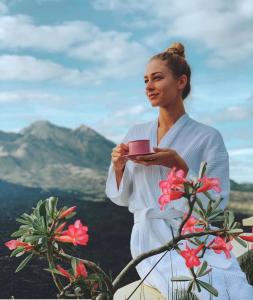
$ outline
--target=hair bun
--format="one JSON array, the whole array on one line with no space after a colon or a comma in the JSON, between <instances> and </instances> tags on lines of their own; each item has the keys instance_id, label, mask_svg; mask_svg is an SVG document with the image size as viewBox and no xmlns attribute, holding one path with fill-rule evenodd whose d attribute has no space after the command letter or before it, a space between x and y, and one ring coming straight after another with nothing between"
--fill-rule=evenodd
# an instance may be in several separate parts
<instances>
[{"instance_id":1,"label":"hair bun","mask_svg":"<svg viewBox=\"0 0 253 300\"><path fill-rule=\"evenodd\" d=\"M175 54L179 55L180 56L185 57L184 48L184 46L180 43L173 43L170 47L166 48L164 52Z\"/></svg>"}]
</instances>

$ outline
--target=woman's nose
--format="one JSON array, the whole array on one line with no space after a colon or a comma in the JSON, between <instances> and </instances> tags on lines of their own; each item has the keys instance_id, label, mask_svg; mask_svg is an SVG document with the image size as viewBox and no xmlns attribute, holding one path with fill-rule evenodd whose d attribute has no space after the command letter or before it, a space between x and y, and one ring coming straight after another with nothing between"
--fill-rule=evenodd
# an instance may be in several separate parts
<instances>
[{"instance_id":1,"label":"woman's nose","mask_svg":"<svg viewBox=\"0 0 253 300\"><path fill-rule=\"evenodd\" d=\"M154 89L154 83L153 82L149 80L146 84L146 89L147 91L150 90Z\"/></svg>"}]
</instances>

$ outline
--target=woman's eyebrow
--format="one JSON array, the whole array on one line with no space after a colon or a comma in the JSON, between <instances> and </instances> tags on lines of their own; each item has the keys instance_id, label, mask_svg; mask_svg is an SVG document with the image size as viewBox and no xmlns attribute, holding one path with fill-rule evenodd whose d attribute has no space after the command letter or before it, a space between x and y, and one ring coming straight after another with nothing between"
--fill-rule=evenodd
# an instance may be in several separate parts
<instances>
[{"instance_id":1,"label":"woman's eyebrow","mask_svg":"<svg viewBox=\"0 0 253 300\"><path fill-rule=\"evenodd\" d=\"M159 73L164 74L161 72L155 72L150 75L153 75ZM147 78L149 76L145 75L144 78Z\"/></svg>"}]
</instances>

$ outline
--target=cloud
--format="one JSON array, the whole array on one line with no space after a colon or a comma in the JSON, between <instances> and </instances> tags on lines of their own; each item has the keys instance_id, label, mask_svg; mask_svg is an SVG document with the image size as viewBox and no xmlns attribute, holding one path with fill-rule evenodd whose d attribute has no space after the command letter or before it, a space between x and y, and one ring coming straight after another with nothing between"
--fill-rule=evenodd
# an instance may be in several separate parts
<instances>
[{"instance_id":1,"label":"cloud","mask_svg":"<svg viewBox=\"0 0 253 300\"><path fill-rule=\"evenodd\" d=\"M253 33L253 22L252 18L253 12L253 3L251 0L239 1L235 0L229 1L225 1L215 0L211 1L207 0L190 0L186 2L169 0L148 0L144 3L133 0L120 1L121 0L95 0L91 3L95 9L104 10L114 10L118 12L124 12L127 14L134 14L138 13L140 21L145 20L159 21L157 27L157 32L166 30L168 40L181 40L186 44L190 41L195 43L197 50L201 53L208 50L209 56L206 62L209 66L217 68L238 64L243 62L248 64L252 56L253 48L253 40L249 38ZM163 39L166 40L166 35Z\"/></svg>"},{"instance_id":2,"label":"cloud","mask_svg":"<svg viewBox=\"0 0 253 300\"><path fill-rule=\"evenodd\" d=\"M139 43L133 40L131 32L119 32L114 30L108 31L103 31L98 27L90 22L82 21L77 21L65 22L59 25L36 25L31 17L23 15L18 15L14 16L4 16L0 18L0 49L19 50L29 49L46 51L51 52L61 52L71 57L86 61L107 64L128 63L136 57L142 61L143 56L147 55L147 50Z\"/></svg>"},{"instance_id":3,"label":"cloud","mask_svg":"<svg viewBox=\"0 0 253 300\"><path fill-rule=\"evenodd\" d=\"M253 122L253 107L248 104L246 105L236 105L221 109L215 112L214 112L210 115L203 116L203 121L206 123L210 124L214 124L218 122L222 123L227 122L236 122L252 120Z\"/></svg>"},{"instance_id":4,"label":"cloud","mask_svg":"<svg viewBox=\"0 0 253 300\"><path fill-rule=\"evenodd\" d=\"M66 57L80 60L84 62L88 62L94 64L88 69L69 69L48 60L44 61L29 56L15 55L6 55L1 57L1 67L6 73L0 76L1 79L10 80L32 80L32 81L49 79L58 77L65 82L81 84L86 83L100 84L104 80L109 78L118 79L128 78L141 73L149 56L148 51L145 46L132 39L132 34L128 32L119 32L114 30L108 31L103 31L92 23L83 21L76 21L66 22L59 25L36 25L31 17L20 15L14 16L4 16L0 17L0 47L4 50L15 51L15 53L29 50L44 51L52 53L62 52ZM11 66L8 70L6 61ZM28 67L28 71L24 70L26 64Z\"/></svg>"},{"instance_id":5,"label":"cloud","mask_svg":"<svg viewBox=\"0 0 253 300\"><path fill-rule=\"evenodd\" d=\"M28 81L32 82L49 80L53 80L57 82L63 82L70 85L87 85L92 84L94 85L101 84L103 80L110 78L118 79L127 77L130 75L127 73L132 71L133 64L125 65L122 66L118 65L99 67L81 70L72 68L66 68L61 65L48 60L37 59L36 57L21 55L0 55L0 80L5 80Z\"/></svg>"},{"instance_id":6,"label":"cloud","mask_svg":"<svg viewBox=\"0 0 253 300\"><path fill-rule=\"evenodd\" d=\"M120 117L132 115L137 115L141 113L143 113L147 111L147 108L141 105L135 105L137 106L133 106L128 109L120 110L121 111L116 111L114 115L116 117Z\"/></svg>"},{"instance_id":7,"label":"cloud","mask_svg":"<svg viewBox=\"0 0 253 300\"><path fill-rule=\"evenodd\" d=\"M252 155L253 153L253 148L241 148L237 149L232 149L228 151L230 156L239 156Z\"/></svg>"},{"instance_id":8,"label":"cloud","mask_svg":"<svg viewBox=\"0 0 253 300\"><path fill-rule=\"evenodd\" d=\"M89 23L90 22L78 21L66 22L59 25L36 25L31 17L24 15L16 15L14 16L2 16L0 19L0 47L3 49L11 49L15 50L26 49L34 49L45 50L51 52L63 52L74 46L82 41L86 42L90 41L91 37L99 32L99 28Z\"/></svg>"},{"instance_id":9,"label":"cloud","mask_svg":"<svg viewBox=\"0 0 253 300\"><path fill-rule=\"evenodd\" d=\"M62 0L35 0L37 4L38 2L39 5L44 4L46 4L50 2L53 3L58 3Z\"/></svg>"},{"instance_id":10,"label":"cloud","mask_svg":"<svg viewBox=\"0 0 253 300\"><path fill-rule=\"evenodd\" d=\"M19 91L11 92L7 91L9 92L0 92L0 103L8 103L27 102L48 102L50 103L55 102L62 102L64 99L64 97L53 94L45 93L37 91Z\"/></svg>"},{"instance_id":11,"label":"cloud","mask_svg":"<svg viewBox=\"0 0 253 300\"><path fill-rule=\"evenodd\" d=\"M5 14L8 12L8 7L6 3L6 1L0 1L0 15Z\"/></svg>"},{"instance_id":12,"label":"cloud","mask_svg":"<svg viewBox=\"0 0 253 300\"><path fill-rule=\"evenodd\" d=\"M146 122L146 119L150 119L149 115L152 110L152 108L141 105L135 105L129 108L121 107L121 109L110 112L109 114L104 116L95 123L93 123L92 127L110 140L115 141L113 142L117 143L121 142L127 132L127 128L129 128L134 125L139 123Z\"/></svg>"},{"instance_id":13,"label":"cloud","mask_svg":"<svg viewBox=\"0 0 253 300\"><path fill-rule=\"evenodd\" d=\"M224 123L225 122L232 122L249 121L249 120L253 121L253 107L249 105L234 105L223 109L213 113L213 114L209 116L205 116L205 120L210 123L215 123L220 122Z\"/></svg>"},{"instance_id":14,"label":"cloud","mask_svg":"<svg viewBox=\"0 0 253 300\"><path fill-rule=\"evenodd\" d=\"M35 81L51 79L56 78L64 74L64 68L57 64L49 61L40 60L30 56L6 55L0 55L0 80L14 80L31 81Z\"/></svg>"},{"instance_id":15,"label":"cloud","mask_svg":"<svg viewBox=\"0 0 253 300\"><path fill-rule=\"evenodd\" d=\"M133 12L143 10L143 8L148 4L146 3L151 1L148 1L147 0L145 4L137 1L127 0L129 1L113 0L93 0L95 1L91 1L91 5L92 5L94 9L101 10L105 10L112 11L116 10L125 13Z\"/></svg>"}]
</instances>

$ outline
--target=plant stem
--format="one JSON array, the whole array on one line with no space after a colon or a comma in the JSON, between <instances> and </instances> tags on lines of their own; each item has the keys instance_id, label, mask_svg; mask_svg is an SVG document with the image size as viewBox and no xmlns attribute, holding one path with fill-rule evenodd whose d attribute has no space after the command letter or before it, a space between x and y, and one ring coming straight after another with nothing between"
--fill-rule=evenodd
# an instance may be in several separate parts
<instances>
[{"instance_id":1,"label":"plant stem","mask_svg":"<svg viewBox=\"0 0 253 300\"><path fill-rule=\"evenodd\" d=\"M189 208L189 209L188 213L186 217L182 222L179 228L179 235L181 235L182 230L184 226L190 217L191 217L194 205L196 201L197 197L196 198L196 193L192 193L194 194L190 194L189 197L187 197ZM193 200L191 202L191 198L192 196Z\"/></svg>"},{"instance_id":2,"label":"plant stem","mask_svg":"<svg viewBox=\"0 0 253 300\"><path fill-rule=\"evenodd\" d=\"M98 266L93 262L72 256L65 253L59 252L55 250L54 251L54 252L58 258L60 258L66 261L71 262L71 259L74 258L84 263L85 266L91 269L97 273L102 275L107 288L107 290L112 297L113 293L113 286L111 282L110 277Z\"/></svg>"},{"instance_id":3,"label":"plant stem","mask_svg":"<svg viewBox=\"0 0 253 300\"><path fill-rule=\"evenodd\" d=\"M172 249L176 246L178 242L185 239L194 237L198 236L212 235L216 236L227 231L227 229L220 229L218 230L210 230L205 232L189 233L191 234L180 235L174 238L174 240L170 241L166 244L160 247L147 252L141 254L130 261L125 267L116 277L113 282L113 286L114 294L117 289L118 289L121 282L125 277L129 270L137 265L143 260L154 255L159 254L167 250L169 250L168 251Z\"/></svg>"},{"instance_id":4,"label":"plant stem","mask_svg":"<svg viewBox=\"0 0 253 300\"><path fill-rule=\"evenodd\" d=\"M55 265L52 254L53 254L52 249L52 247L50 243L48 243L47 259L49 264L50 269L51 268L55 268ZM54 282L59 291L61 292L63 288L63 284L62 286L61 282L55 273L51 272Z\"/></svg>"}]
</instances>

